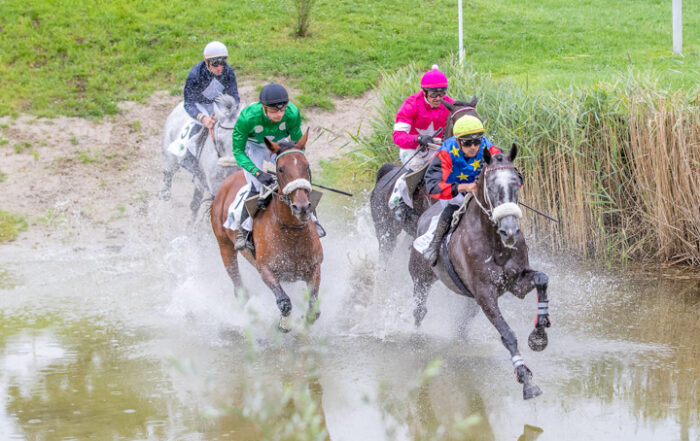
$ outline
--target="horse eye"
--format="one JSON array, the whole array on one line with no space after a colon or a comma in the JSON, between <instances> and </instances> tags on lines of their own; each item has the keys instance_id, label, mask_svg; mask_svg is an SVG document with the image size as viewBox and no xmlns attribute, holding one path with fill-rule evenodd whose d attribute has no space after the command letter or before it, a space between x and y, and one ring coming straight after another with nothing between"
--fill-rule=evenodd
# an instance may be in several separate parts
<instances>
[{"instance_id":1,"label":"horse eye","mask_svg":"<svg viewBox=\"0 0 700 441\"><path fill-rule=\"evenodd\" d=\"M285 170L284 171L284 167L280 167L279 171L280 171L281 174L284 174Z\"/></svg>"}]
</instances>

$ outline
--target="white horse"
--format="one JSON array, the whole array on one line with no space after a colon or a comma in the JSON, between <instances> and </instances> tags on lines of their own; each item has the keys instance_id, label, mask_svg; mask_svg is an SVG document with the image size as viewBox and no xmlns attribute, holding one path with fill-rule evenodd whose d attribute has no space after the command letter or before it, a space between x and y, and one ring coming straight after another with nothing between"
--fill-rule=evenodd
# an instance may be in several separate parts
<instances>
[{"instance_id":1,"label":"white horse","mask_svg":"<svg viewBox=\"0 0 700 441\"><path fill-rule=\"evenodd\" d=\"M232 146L232 134L235 123L244 106L242 102L237 106L234 98L228 95L220 95L216 100L214 107L216 118L216 123L210 134L209 130L205 126L196 134L198 147L196 158L201 173L193 175L194 193L190 206L194 219L206 195L206 199L212 199L221 184L226 177L238 169L233 159ZM170 144L178 137L184 126L190 122L191 118L184 109L184 102L180 102L169 115L165 123L161 147L164 161L163 168L163 187L158 196L164 200L170 200L173 175L182 166L179 157L169 151ZM201 137L206 137L203 144Z\"/></svg>"}]
</instances>

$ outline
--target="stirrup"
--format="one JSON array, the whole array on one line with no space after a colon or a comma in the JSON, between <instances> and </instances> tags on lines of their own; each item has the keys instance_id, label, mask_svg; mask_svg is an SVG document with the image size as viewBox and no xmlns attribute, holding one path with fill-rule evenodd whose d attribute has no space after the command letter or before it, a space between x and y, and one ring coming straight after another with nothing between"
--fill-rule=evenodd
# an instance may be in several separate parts
<instances>
[{"instance_id":1,"label":"stirrup","mask_svg":"<svg viewBox=\"0 0 700 441\"><path fill-rule=\"evenodd\" d=\"M431 247L429 247L426 251L423 256L428 263L429 263L431 267L434 267L437 263L437 261L439 257L439 244L438 246L438 250L437 250L433 252Z\"/></svg>"},{"instance_id":2,"label":"stirrup","mask_svg":"<svg viewBox=\"0 0 700 441\"><path fill-rule=\"evenodd\" d=\"M409 208L405 202L401 201L397 207L392 210L395 220L399 222L404 222L408 216L408 208Z\"/></svg>"},{"instance_id":3,"label":"stirrup","mask_svg":"<svg viewBox=\"0 0 700 441\"><path fill-rule=\"evenodd\" d=\"M240 251L246 248L246 245L248 241L247 238L249 234L249 232L241 227L239 227L239 228L234 245L234 249L238 251Z\"/></svg>"}]
</instances>

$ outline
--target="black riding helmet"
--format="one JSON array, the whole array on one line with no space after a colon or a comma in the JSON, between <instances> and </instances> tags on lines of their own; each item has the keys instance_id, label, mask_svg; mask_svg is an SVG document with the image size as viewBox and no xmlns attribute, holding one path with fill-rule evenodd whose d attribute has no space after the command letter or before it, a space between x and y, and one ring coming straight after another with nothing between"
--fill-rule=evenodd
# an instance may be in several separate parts
<instances>
[{"instance_id":1,"label":"black riding helmet","mask_svg":"<svg viewBox=\"0 0 700 441\"><path fill-rule=\"evenodd\" d=\"M288 103L289 99L288 94L286 90L282 85L275 83L271 83L264 86L261 90L259 99L261 104L271 107L277 105L281 105Z\"/></svg>"}]
</instances>

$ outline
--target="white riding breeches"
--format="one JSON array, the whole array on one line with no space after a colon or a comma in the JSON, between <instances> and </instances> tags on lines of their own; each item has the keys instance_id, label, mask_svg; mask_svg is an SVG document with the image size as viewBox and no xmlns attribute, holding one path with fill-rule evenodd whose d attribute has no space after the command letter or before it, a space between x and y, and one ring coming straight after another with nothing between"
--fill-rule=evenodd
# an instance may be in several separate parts
<instances>
[{"instance_id":1,"label":"white riding breeches","mask_svg":"<svg viewBox=\"0 0 700 441\"><path fill-rule=\"evenodd\" d=\"M263 164L266 161L274 164L277 155L270 151L265 144L259 144L249 140L246 142L245 153L257 168L264 171ZM247 183L252 185L259 192L261 184L259 180L246 170L244 172Z\"/></svg>"},{"instance_id":2,"label":"white riding breeches","mask_svg":"<svg viewBox=\"0 0 700 441\"><path fill-rule=\"evenodd\" d=\"M406 168L413 170L418 170L431 160L435 152L429 149L425 149L417 153L416 154L417 150L413 149L400 149L399 154L400 159L402 164L406 166Z\"/></svg>"}]
</instances>

